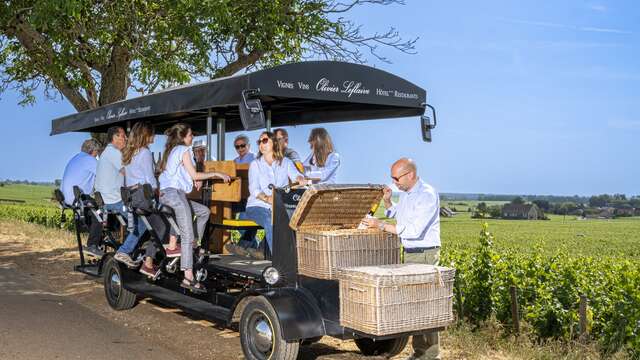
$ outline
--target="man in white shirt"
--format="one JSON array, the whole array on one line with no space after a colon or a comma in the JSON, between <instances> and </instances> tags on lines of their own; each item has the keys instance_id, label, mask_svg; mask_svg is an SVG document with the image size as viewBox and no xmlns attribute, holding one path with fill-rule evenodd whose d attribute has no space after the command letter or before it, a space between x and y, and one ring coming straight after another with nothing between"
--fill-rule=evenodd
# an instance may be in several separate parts
<instances>
[{"instance_id":1,"label":"man in white shirt","mask_svg":"<svg viewBox=\"0 0 640 360\"><path fill-rule=\"evenodd\" d=\"M122 127L115 126L108 129L107 134L107 138L110 142L103 151L97 165L96 177L94 190L100 193L102 197L107 211L118 212L128 219L127 214L123 208L123 204L121 196L121 187L124 186L124 169L122 165L122 157L121 150L125 147L127 138L125 131ZM128 237L136 237L134 231L128 233ZM137 239L131 239L132 243L137 243ZM103 254L95 254L100 256Z\"/></svg>"},{"instance_id":2,"label":"man in white shirt","mask_svg":"<svg viewBox=\"0 0 640 360\"><path fill-rule=\"evenodd\" d=\"M120 188L124 185L124 170L122 164L122 157L121 150L125 147L127 138L123 127L112 127L108 129L107 136L110 142L103 151L98 161L96 174L95 187L95 191L100 192L104 201L106 209L114 211L121 211L122 203Z\"/></svg>"},{"instance_id":3,"label":"man in white shirt","mask_svg":"<svg viewBox=\"0 0 640 360\"><path fill-rule=\"evenodd\" d=\"M420 179L417 174L417 168L414 160L403 158L394 163L391 168L391 177L394 183L401 192L399 202L395 205L391 200L392 190L385 186L383 200L385 204L387 217L396 219L396 224L390 224L374 218L368 218L363 221L371 228L378 228L387 232L396 234L400 237L404 250L404 262L438 265L440 256L440 224L439 211L440 207L439 196L435 189ZM414 335L412 342L414 353L408 359L440 359L439 340L438 332L425 335Z\"/></svg>"}]
</instances>

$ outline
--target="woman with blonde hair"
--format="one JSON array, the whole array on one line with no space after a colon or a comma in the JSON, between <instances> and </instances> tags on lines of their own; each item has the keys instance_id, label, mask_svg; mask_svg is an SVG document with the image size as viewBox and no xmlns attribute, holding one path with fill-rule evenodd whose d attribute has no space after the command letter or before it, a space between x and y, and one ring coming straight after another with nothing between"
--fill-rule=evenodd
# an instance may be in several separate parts
<instances>
[{"instance_id":1,"label":"woman with blonde hair","mask_svg":"<svg viewBox=\"0 0 640 360\"><path fill-rule=\"evenodd\" d=\"M134 125L129 135L127 143L122 151L122 164L125 169L125 186L130 187L136 185L150 184L153 189L157 189L158 185L154 173L154 168L153 157L148 147L154 140L154 133L153 128L148 122L139 122ZM138 265L131 257L140 238L146 230L144 223L140 221L138 217L134 215L133 219L134 223L132 227L134 230L130 232L125 241L118 249L114 257L117 260L124 263L129 266L133 267ZM151 272L156 273L158 269L154 269L152 261L142 266L141 272L146 275L151 276Z\"/></svg>"},{"instance_id":2,"label":"woman with blonde hair","mask_svg":"<svg viewBox=\"0 0 640 360\"><path fill-rule=\"evenodd\" d=\"M312 152L303 163L305 170L305 177L312 179L316 179L317 183L324 184L332 184L336 182L337 172L340 162L340 158L339 154L335 152L333 144L330 136L326 129L322 128L313 128L308 139Z\"/></svg>"},{"instance_id":3,"label":"woman with blonde hair","mask_svg":"<svg viewBox=\"0 0 640 360\"><path fill-rule=\"evenodd\" d=\"M192 224L192 219L195 214L197 225L197 238L201 240L211 211L204 205L187 199L186 195L192 191L195 181L217 178L223 179L226 183L230 181L230 177L226 174L215 172L196 172L191 146L193 141L193 134L189 125L180 123L173 126L165 132L167 139L163 156L159 164L161 174L159 178L160 186L160 202L172 208L180 231L180 246L176 245L177 241L174 236L171 237L170 244L166 251L168 256L180 256L180 266L184 274L181 286L195 292L206 292L204 286L195 280L193 274L193 248L196 237Z\"/></svg>"},{"instance_id":4,"label":"woman with blonde hair","mask_svg":"<svg viewBox=\"0 0 640 360\"><path fill-rule=\"evenodd\" d=\"M273 249L272 210L272 198L273 194L270 185L277 187L283 187L289 184L290 181L303 181L302 177L291 160L285 157L274 133L265 131L260 134L258 142L259 153L257 158L251 162L249 169L249 190L250 194L247 203L247 207L244 214L246 218L254 221L264 228L265 232L265 241L267 245L267 253L271 253Z\"/></svg>"}]
</instances>

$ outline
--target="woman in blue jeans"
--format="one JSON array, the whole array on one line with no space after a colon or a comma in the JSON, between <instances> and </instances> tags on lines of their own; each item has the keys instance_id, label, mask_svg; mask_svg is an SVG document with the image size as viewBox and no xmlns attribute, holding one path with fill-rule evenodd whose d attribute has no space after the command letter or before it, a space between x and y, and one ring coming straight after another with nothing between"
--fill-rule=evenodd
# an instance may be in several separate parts
<instances>
[{"instance_id":1,"label":"woman in blue jeans","mask_svg":"<svg viewBox=\"0 0 640 360\"><path fill-rule=\"evenodd\" d=\"M276 138L274 133L265 131L260 136L258 141L259 153L257 158L251 162L249 169L249 190L250 194L248 200L245 214L246 218L251 219L264 228L267 247L269 254L273 248L273 242L272 219L271 211L272 207L272 191L269 187L271 184L277 187L282 187L288 185L290 180L293 181L303 182L304 180L292 161L285 157Z\"/></svg>"},{"instance_id":2,"label":"woman in blue jeans","mask_svg":"<svg viewBox=\"0 0 640 360\"><path fill-rule=\"evenodd\" d=\"M171 235L169 247L165 250L168 257L175 253L180 253L180 267L184 274L181 286L195 292L203 292L207 290L194 279L192 268L193 264L193 252L194 242L202 238L211 211L204 205L187 199L186 194L190 193L194 186L194 181L204 180L214 178L221 178L226 182L230 182L230 177L226 174L215 172L197 172L195 167L194 158L191 147L193 139L193 134L189 125L185 124L176 124L166 131L167 139L163 156L158 167L162 172L159 178L160 196L160 202L172 208L179 228L180 236L180 246L176 246L175 236ZM196 217L197 227L197 234L194 234L192 222L194 216Z\"/></svg>"}]
</instances>

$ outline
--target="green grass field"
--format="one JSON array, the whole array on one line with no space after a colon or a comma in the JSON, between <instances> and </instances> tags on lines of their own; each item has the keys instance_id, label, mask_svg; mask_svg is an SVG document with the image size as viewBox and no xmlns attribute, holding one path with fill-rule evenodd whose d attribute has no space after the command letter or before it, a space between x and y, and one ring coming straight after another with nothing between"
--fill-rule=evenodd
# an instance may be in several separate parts
<instances>
[{"instance_id":1,"label":"green grass field","mask_svg":"<svg viewBox=\"0 0 640 360\"><path fill-rule=\"evenodd\" d=\"M1 200L22 200L29 204L47 205L48 204L54 205L56 204L50 201L54 187L45 185L33 185L11 184L0 187L0 204L7 204L11 202Z\"/></svg>"},{"instance_id":2,"label":"green grass field","mask_svg":"<svg viewBox=\"0 0 640 360\"><path fill-rule=\"evenodd\" d=\"M609 220L578 220L572 216L549 215L550 220L531 221L525 220L499 220L489 219L483 220L471 219L469 213L461 213L453 217L441 219L441 234L444 251L449 248L462 249L477 246L477 239L483 222L488 222L489 230L495 237L494 245L498 249L512 249L526 253L534 251L537 246L541 247L545 253L551 255L558 250L565 250L573 256L582 256L623 258L640 260L640 217L624 218Z\"/></svg>"}]
</instances>

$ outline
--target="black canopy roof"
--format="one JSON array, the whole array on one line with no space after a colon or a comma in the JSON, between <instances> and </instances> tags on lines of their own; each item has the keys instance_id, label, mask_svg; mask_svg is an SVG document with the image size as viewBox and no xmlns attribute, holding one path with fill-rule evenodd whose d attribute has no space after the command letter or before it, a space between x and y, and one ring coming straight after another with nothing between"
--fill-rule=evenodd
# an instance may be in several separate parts
<instances>
[{"instance_id":1,"label":"black canopy roof","mask_svg":"<svg viewBox=\"0 0 640 360\"><path fill-rule=\"evenodd\" d=\"M226 131L237 131L243 129L239 116L239 105L242 101L242 91L252 89L256 90L253 97L261 100L264 109L271 111L272 127L344 121L417 116L424 114L426 99L426 91L410 82L387 72L364 65L330 61L310 61L283 65L250 73L172 88L52 120L51 135L69 132L104 132L110 126L143 120L150 121L159 133L177 122L189 122L196 134L203 134L206 127L205 120L210 109L216 116L226 118Z\"/></svg>"}]
</instances>

